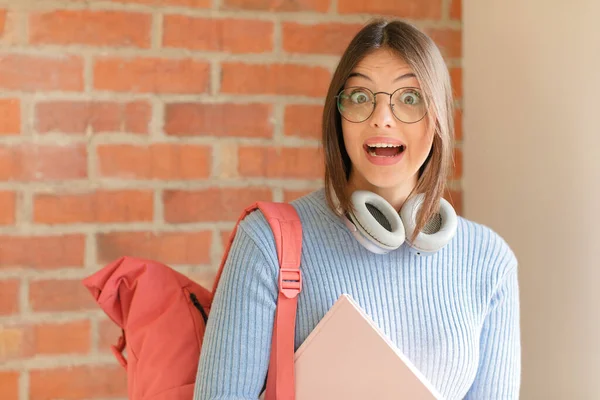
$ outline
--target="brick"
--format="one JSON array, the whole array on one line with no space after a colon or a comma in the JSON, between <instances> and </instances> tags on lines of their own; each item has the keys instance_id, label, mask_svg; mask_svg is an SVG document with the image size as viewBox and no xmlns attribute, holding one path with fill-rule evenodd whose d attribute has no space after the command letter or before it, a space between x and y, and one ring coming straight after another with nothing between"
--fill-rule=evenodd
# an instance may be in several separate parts
<instances>
[{"instance_id":1,"label":"brick","mask_svg":"<svg viewBox=\"0 0 600 400\"><path fill-rule=\"evenodd\" d=\"M452 179L459 179L462 177L463 169L463 161L462 152L460 149L456 148L454 150L454 165L452 168Z\"/></svg>"},{"instance_id":2,"label":"brick","mask_svg":"<svg viewBox=\"0 0 600 400\"><path fill-rule=\"evenodd\" d=\"M18 313L19 309L20 281L16 279L7 279L3 280L0 280L0 315L9 315ZM2 386L0 384L0 389ZM1 388L0 391L1 394Z\"/></svg>"},{"instance_id":3,"label":"brick","mask_svg":"<svg viewBox=\"0 0 600 400\"><path fill-rule=\"evenodd\" d=\"M94 66L94 89L101 90L140 93L165 93L196 94L208 91L210 66L208 62L197 61L189 59L132 58L112 58L108 57L97 59Z\"/></svg>"},{"instance_id":4,"label":"brick","mask_svg":"<svg viewBox=\"0 0 600 400\"><path fill-rule=\"evenodd\" d=\"M210 175L211 165L211 147L203 145L193 145L161 143L156 143L148 146L140 145L99 145L97 151L100 175L104 177L114 177L134 179L161 179L165 180L188 179L204 179Z\"/></svg>"},{"instance_id":5,"label":"brick","mask_svg":"<svg viewBox=\"0 0 600 400\"><path fill-rule=\"evenodd\" d=\"M26 359L39 354L84 354L89 352L91 343L90 321L74 321L76 322L58 323L44 323L36 325L30 324L8 325L0 327L0 360L5 361L15 359Z\"/></svg>"},{"instance_id":6,"label":"brick","mask_svg":"<svg viewBox=\"0 0 600 400\"><path fill-rule=\"evenodd\" d=\"M140 101L125 103L123 111L123 127L121 131L131 133L148 133L152 114L152 107L148 102Z\"/></svg>"},{"instance_id":7,"label":"brick","mask_svg":"<svg viewBox=\"0 0 600 400\"><path fill-rule=\"evenodd\" d=\"M122 333L121 328L117 325L111 320L107 318L103 318L98 324L99 336L98 350L103 353L112 353L111 346L117 344L118 340Z\"/></svg>"},{"instance_id":8,"label":"brick","mask_svg":"<svg viewBox=\"0 0 600 400\"><path fill-rule=\"evenodd\" d=\"M319 105L287 105L285 109L284 118L284 132L286 136L297 137L311 139L321 139L322 135L322 120L323 106Z\"/></svg>"},{"instance_id":9,"label":"brick","mask_svg":"<svg viewBox=\"0 0 600 400\"><path fill-rule=\"evenodd\" d=\"M13 146L0 146L0 181L41 181L78 179L87 178L87 155L85 144L55 145L22 144Z\"/></svg>"},{"instance_id":10,"label":"brick","mask_svg":"<svg viewBox=\"0 0 600 400\"><path fill-rule=\"evenodd\" d=\"M0 11L0 42L4 47L9 47L17 45L21 45L24 41L22 37L24 20L23 22L19 8L10 7L12 8L8 10L4 9Z\"/></svg>"},{"instance_id":11,"label":"brick","mask_svg":"<svg viewBox=\"0 0 600 400\"><path fill-rule=\"evenodd\" d=\"M7 98L8 99L0 99L0 135L13 134L19 134L21 131L21 113L20 100Z\"/></svg>"},{"instance_id":12,"label":"brick","mask_svg":"<svg viewBox=\"0 0 600 400\"><path fill-rule=\"evenodd\" d=\"M0 146L0 181L13 180L22 180L25 176L22 147L16 146Z\"/></svg>"},{"instance_id":13,"label":"brick","mask_svg":"<svg viewBox=\"0 0 600 400\"><path fill-rule=\"evenodd\" d=\"M66 55L38 56L19 54L6 54L0 56L0 89L28 91L30 92L58 90L65 91L82 91L84 87L83 74L83 61L81 57Z\"/></svg>"},{"instance_id":14,"label":"brick","mask_svg":"<svg viewBox=\"0 0 600 400\"><path fill-rule=\"evenodd\" d=\"M212 288L215 280L217 271L215 268L211 268L202 266L196 267L192 269L190 273L186 274L190 279L204 287L208 288Z\"/></svg>"},{"instance_id":15,"label":"brick","mask_svg":"<svg viewBox=\"0 0 600 400\"><path fill-rule=\"evenodd\" d=\"M221 245L224 252L229 242L232 238L231 239L232 230L225 230L227 231L222 231L221 230L220 235Z\"/></svg>"},{"instance_id":16,"label":"brick","mask_svg":"<svg viewBox=\"0 0 600 400\"><path fill-rule=\"evenodd\" d=\"M123 190L121 191L97 191L92 193L74 194L38 194L34 196L33 213L34 223L45 224L101 223L122 222L142 222L153 221L153 190Z\"/></svg>"},{"instance_id":17,"label":"brick","mask_svg":"<svg viewBox=\"0 0 600 400\"><path fill-rule=\"evenodd\" d=\"M238 169L238 161L237 157L238 149L238 143L234 142L222 142L218 148L218 167L214 174L216 178L224 179L239 178Z\"/></svg>"},{"instance_id":18,"label":"brick","mask_svg":"<svg viewBox=\"0 0 600 400\"><path fill-rule=\"evenodd\" d=\"M431 29L425 30L425 33L429 35L439 48L445 58L458 58L462 57L462 32L460 29L438 28L436 29Z\"/></svg>"},{"instance_id":19,"label":"brick","mask_svg":"<svg viewBox=\"0 0 600 400\"><path fill-rule=\"evenodd\" d=\"M29 386L30 400L52 400L56 399L75 400L122 397L127 397L127 379L126 370L116 363L110 366L91 365L57 368L45 370L31 370L29 376L30 385Z\"/></svg>"},{"instance_id":20,"label":"brick","mask_svg":"<svg viewBox=\"0 0 600 400\"><path fill-rule=\"evenodd\" d=\"M70 279L60 280L49 279L47 280L31 280L29 286L29 303L32 310L36 312L58 312L97 309L98 306L88 289L82 284L81 279Z\"/></svg>"},{"instance_id":21,"label":"brick","mask_svg":"<svg viewBox=\"0 0 600 400\"><path fill-rule=\"evenodd\" d=\"M310 193L314 192L315 189L305 189L303 190L284 190L283 192L284 198L283 202L291 202Z\"/></svg>"},{"instance_id":22,"label":"brick","mask_svg":"<svg viewBox=\"0 0 600 400\"><path fill-rule=\"evenodd\" d=\"M229 10L253 10L266 11L289 12L305 11L324 12L328 11L330 6L330 0L223 0L223 4L222 8Z\"/></svg>"},{"instance_id":23,"label":"brick","mask_svg":"<svg viewBox=\"0 0 600 400\"><path fill-rule=\"evenodd\" d=\"M235 53L262 53L272 51L273 47L273 23L268 21L236 19L218 19L198 18L179 15L167 15L164 20L163 46L167 47L209 51L219 51Z\"/></svg>"},{"instance_id":24,"label":"brick","mask_svg":"<svg viewBox=\"0 0 600 400\"><path fill-rule=\"evenodd\" d=\"M218 104L190 103L173 103L166 105L164 130L168 135L185 136L203 136L207 135L229 137L255 137L270 138L273 134L272 114L274 108L269 104L236 104L232 103Z\"/></svg>"},{"instance_id":25,"label":"brick","mask_svg":"<svg viewBox=\"0 0 600 400\"><path fill-rule=\"evenodd\" d=\"M37 131L41 133L56 132L78 134L84 134L89 127L92 133L112 132L138 133L143 134L148 133L152 110L149 102L141 101L123 103L104 101L51 101L37 104L35 110Z\"/></svg>"},{"instance_id":26,"label":"brick","mask_svg":"<svg viewBox=\"0 0 600 400\"><path fill-rule=\"evenodd\" d=\"M85 242L85 236L82 234L65 234L58 236L22 236L0 235L0 266L5 267L16 267L38 269L53 269L67 267L82 267L84 262Z\"/></svg>"},{"instance_id":27,"label":"brick","mask_svg":"<svg viewBox=\"0 0 600 400\"><path fill-rule=\"evenodd\" d=\"M144 232L117 232L98 234L97 239L98 263L108 263L124 255L159 260L164 263L179 264L202 264L210 262L210 254L212 235L211 231L191 232L178 232L162 232L158 233Z\"/></svg>"},{"instance_id":28,"label":"brick","mask_svg":"<svg viewBox=\"0 0 600 400\"><path fill-rule=\"evenodd\" d=\"M322 155L318 148L307 147L297 148L293 148L250 146L241 146L238 153L239 161L239 172L241 176L287 179L315 179L322 178L324 170L322 159Z\"/></svg>"},{"instance_id":29,"label":"brick","mask_svg":"<svg viewBox=\"0 0 600 400\"><path fill-rule=\"evenodd\" d=\"M451 82L454 94L455 99L461 99L463 94L462 79L462 68L457 67L455 68L450 68L449 72L450 74Z\"/></svg>"},{"instance_id":30,"label":"brick","mask_svg":"<svg viewBox=\"0 0 600 400\"><path fill-rule=\"evenodd\" d=\"M97 46L117 46L147 48L151 45L152 16L148 14L116 11L64 10L30 14L29 25L29 39L31 44L53 44L64 45L79 44Z\"/></svg>"},{"instance_id":31,"label":"brick","mask_svg":"<svg viewBox=\"0 0 600 400\"><path fill-rule=\"evenodd\" d=\"M16 371L0 371L0 398L8 400L15 400L19 399L19 384L20 372Z\"/></svg>"},{"instance_id":32,"label":"brick","mask_svg":"<svg viewBox=\"0 0 600 400\"><path fill-rule=\"evenodd\" d=\"M30 344L33 343L33 332L30 327L22 325L3 324L0 328L0 364L10 360L16 360L28 358L33 355L33 346Z\"/></svg>"},{"instance_id":33,"label":"brick","mask_svg":"<svg viewBox=\"0 0 600 400\"><path fill-rule=\"evenodd\" d=\"M395 17L415 19L440 19L442 14L442 0L410 0L400 1L378 0L338 0L338 12L341 14L380 14L391 15Z\"/></svg>"},{"instance_id":34,"label":"brick","mask_svg":"<svg viewBox=\"0 0 600 400\"><path fill-rule=\"evenodd\" d=\"M444 194L444 198L452 205L458 215L462 215L463 211L463 198L462 194L463 194L461 190L452 190L448 189Z\"/></svg>"},{"instance_id":35,"label":"brick","mask_svg":"<svg viewBox=\"0 0 600 400\"><path fill-rule=\"evenodd\" d=\"M463 139L463 113L461 109L456 108L454 117L455 137L456 140L459 141Z\"/></svg>"},{"instance_id":36,"label":"brick","mask_svg":"<svg viewBox=\"0 0 600 400\"><path fill-rule=\"evenodd\" d=\"M210 8L212 4L211 0L110 0L117 3L132 4L140 4L154 6L180 6L198 8ZM88 0L81 0L84 1L90 1Z\"/></svg>"},{"instance_id":37,"label":"brick","mask_svg":"<svg viewBox=\"0 0 600 400\"><path fill-rule=\"evenodd\" d=\"M450 19L455 20L461 20L462 18L462 1L460 0L451 0L450 11Z\"/></svg>"},{"instance_id":38,"label":"brick","mask_svg":"<svg viewBox=\"0 0 600 400\"><path fill-rule=\"evenodd\" d=\"M61 323L47 323L34 326L34 354L84 354L89 352L91 347L91 325L89 320L82 320L73 322Z\"/></svg>"},{"instance_id":39,"label":"brick","mask_svg":"<svg viewBox=\"0 0 600 400\"><path fill-rule=\"evenodd\" d=\"M247 188L212 188L192 191L166 190L163 196L165 211L165 221L172 223L180 223L201 221L205 222L230 221L236 222L244 209L256 201L272 201L272 191L268 188L259 188L249 187Z\"/></svg>"},{"instance_id":40,"label":"brick","mask_svg":"<svg viewBox=\"0 0 600 400\"><path fill-rule=\"evenodd\" d=\"M305 53L341 55L353 37L362 27L362 25L356 24L329 23L315 24L303 24L292 22L284 22L282 26L283 38L283 47L284 51L292 53Z\"/></svg>"},{"instance_id":41,"label":"brick","mask_svg":"<svg viewBox=\"0 0 600 400\"><path fill-rule=\"evenodd\" d=\"M16 205L16 193L7 191L0 191L0 225L11 225L15 223Z\"/></svg>"},{"instance_id":42,"label":"brick","mask_svg":"<svg viewBox=\"0 0 600 400\"><path fill-rule=\"evenodd\" d=\"M327 93L330 77L330 73L326 68L288 64L272 64L268 65L256 64L248 64L237 62L223 62L222 67L222 76L221 89L223 93L291 95L301 95L313 97L323 97Z\"/></svg>"}]
</instances>

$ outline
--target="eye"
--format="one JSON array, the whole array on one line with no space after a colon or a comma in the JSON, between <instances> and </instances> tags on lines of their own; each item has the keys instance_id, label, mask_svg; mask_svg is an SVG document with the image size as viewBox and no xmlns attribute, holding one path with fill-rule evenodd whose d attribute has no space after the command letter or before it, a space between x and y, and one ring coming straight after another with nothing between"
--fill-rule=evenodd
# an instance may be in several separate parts
<instances>
[{"instance_id":1,"label":"eye","mask_svg":"<svg viewBox=\"0 0 600 400\"><path fill-rule=\"evenodd\" d=\"M370 97L368 93L363 90L354 90L350 95L350 99L353 103L357 104L361 104L369 101Z\"/></svg>"},{"instance_id":2,"label":"eye","mask_svg":"<svg viewBox=\"0 0 600 400\"><path fill-rule=\"evenodd\" d=\"M420 105L422 101L422 97L419 91L414 89L410 89L401 93L399 97L399 100L401 104L413 106Z\"/></svg>"}]
</instances>

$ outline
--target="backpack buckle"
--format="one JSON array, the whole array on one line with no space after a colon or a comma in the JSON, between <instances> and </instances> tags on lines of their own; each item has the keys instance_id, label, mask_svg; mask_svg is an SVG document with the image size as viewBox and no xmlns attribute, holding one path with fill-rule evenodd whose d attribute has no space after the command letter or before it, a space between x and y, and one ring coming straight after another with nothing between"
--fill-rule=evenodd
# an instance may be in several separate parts
<instances>
[{"instance_id":1,"label":"backpack buckle","mask_svg":"<svg viewBox=\"0 0 600 400\"><path fill-rule=\"evenodd\" d=\"M284 294L288 298L294 298L300 293L302 285L302 277L300 269L293 269L281 268L279 276L279 283L280 293Z\"/></svg>"}]
</instances>

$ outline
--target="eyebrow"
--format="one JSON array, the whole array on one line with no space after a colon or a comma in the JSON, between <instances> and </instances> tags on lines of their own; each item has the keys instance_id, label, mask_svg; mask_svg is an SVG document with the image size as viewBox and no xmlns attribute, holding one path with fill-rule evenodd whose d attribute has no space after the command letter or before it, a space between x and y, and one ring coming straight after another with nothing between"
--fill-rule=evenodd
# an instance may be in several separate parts
<instances>
[{"instance_id":1,"label":"eyebrow","mask_svg":"<svg viewBox=\"0 0 600 400\"><path fill-rule=\"evenodd\" d=\"M370 81L373 82L373 80L368 76L359 72L353 72L348 76L348 80L349 79L353 77L361 77ZM413 73L408 73L394 79L393 82L396 82L403 79L412 78L416 78L416 75Z\"/></svg>"}]
</instances>

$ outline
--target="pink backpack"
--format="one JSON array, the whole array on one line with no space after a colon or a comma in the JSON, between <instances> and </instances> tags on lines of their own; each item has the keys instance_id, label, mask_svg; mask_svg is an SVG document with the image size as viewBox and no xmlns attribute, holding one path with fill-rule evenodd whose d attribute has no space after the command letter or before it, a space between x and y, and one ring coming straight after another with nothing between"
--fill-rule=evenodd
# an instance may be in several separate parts
<instances>
[{"instance_id":1,"label":"pink backpack","mask_svg":"<svg viewBox=\"0 0 600 400\"><path fill-rule=\"evenodd\" d=\"M299 268L302 242L301 222L295 210L289 203L257 202L243 211L231 235L211 292L184 275L157 261L128 257L119 258L83 280L83 284L88 288L101 308L123 331L116 345L111 346L114 355L127 372L128 396L130 400L192 400L198 365L207 320L210 314L212 300L239 223L252 211L260 209L271 227L275 240L280 268L279 281L279 290L266 386L265 400L294 399L294 337L297 301L297 297L301 290L302 280ZM126 347L127 359L122 354Z\"/></svg>"}]
</instances>

